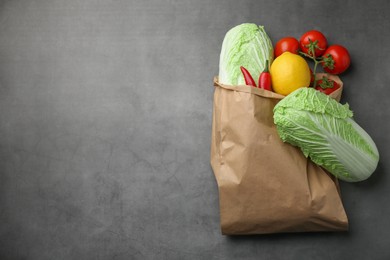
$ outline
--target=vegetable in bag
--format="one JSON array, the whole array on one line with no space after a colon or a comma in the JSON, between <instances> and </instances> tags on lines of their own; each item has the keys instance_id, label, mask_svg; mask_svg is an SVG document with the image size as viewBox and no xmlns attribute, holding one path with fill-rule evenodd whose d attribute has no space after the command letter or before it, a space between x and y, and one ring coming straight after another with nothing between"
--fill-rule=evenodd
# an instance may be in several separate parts
<instances>
[{"instance_id":1,"label":"vegetable in bag","mask_svg":"<svg viewBox=\"0 0 390 260\"><path fill-rule=\"evenodd\" d=\"M259 26L252 23L245 23L234 27L227 32L223 41L220 57L219 70L219 81L221 84L232 85L244 85L245 82L240 69L241 66L245 67L253 77L253 79L258 79L260 74L265 69L266 59L271 64L273 60L273 47L270 39L265 31L263 26Z\"/></svg>"},{"instance_id":2,"label":"vegetable in bag","mask_svg":"<svg viewBox=\"0 0 390 260\"><path fill-rule=\"evenodd\" d=\"M312 88L300 88L290 94L278 103L274 109L274 122L276 125L279 136L283 141L299 147L306 157L310 157L312 161L321 166L340 179L349 182L355 182L367 179L376 169L379 159L379 154L376 146L371 138L352 118L353 114L347 104L342 105L327 95Z\"/></svg>"}]
</instances>

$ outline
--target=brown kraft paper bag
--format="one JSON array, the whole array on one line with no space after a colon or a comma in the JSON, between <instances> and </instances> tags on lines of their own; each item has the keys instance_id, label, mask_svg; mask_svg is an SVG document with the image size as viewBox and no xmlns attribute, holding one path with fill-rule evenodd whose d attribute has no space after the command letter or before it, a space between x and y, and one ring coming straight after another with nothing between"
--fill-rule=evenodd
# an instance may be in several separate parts
<instances>
[{"instance_id":1,"label":"brown kraft paper bag","mask_svg":"<svg viewBox=\"0 0 390 260\"><path fill-rule=\"evenodd\" d=\"M248 86L231 86L219 84L217 76L214 80L215 91L214 96L211 148L211 165L217 182L219 193L220 221L222 234L229 235L259 234L289 232L338 231L348 230L348 220L341 199L338 180L304 156L300 149L282 141L279 137L273 121L273 108L283 96L269 91ZM338 77L328 76L341 84L340 88L331 94L337 101L341 99L342 83Z\"/></svg>"}]
</instances>

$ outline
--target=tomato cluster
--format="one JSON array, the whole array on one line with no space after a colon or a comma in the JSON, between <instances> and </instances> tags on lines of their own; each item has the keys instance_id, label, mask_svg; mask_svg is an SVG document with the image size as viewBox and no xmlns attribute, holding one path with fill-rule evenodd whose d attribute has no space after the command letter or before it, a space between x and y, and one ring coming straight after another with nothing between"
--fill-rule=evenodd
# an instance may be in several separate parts
<instances>
[{"instance_id":1,"label":"tomato cluster","mask_svg":"<svg viewBox=\"0 0 390 260\"><path fill-rule=\"evenodd\" d=\"M276 44L274 50L275 58L287 51L293 53L302 55L313 60L315 64L313 74L315 74L317 65L320 64L325 72L336 75L343 73L349 68L351 61L349 51L344 47L336 44L328 46L328 42L324 34L316 30L309 30L300 37L299 41L295 38L290 36L280 39ZM329 94L338 88L334 81L328 82L325 85L322 80L318 81L314 80L315 88L327 94Z\"/></svg>"}]
</instances>

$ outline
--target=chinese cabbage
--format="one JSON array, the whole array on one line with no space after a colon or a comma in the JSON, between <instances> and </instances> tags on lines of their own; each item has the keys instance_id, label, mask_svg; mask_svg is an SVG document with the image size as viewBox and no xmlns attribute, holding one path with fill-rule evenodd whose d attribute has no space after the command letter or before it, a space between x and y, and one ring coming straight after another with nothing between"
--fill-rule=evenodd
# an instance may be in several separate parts
<instances>
[{"instance_id":1,"label":"chinese cabbage","mask_svg":"<svg viewBox=\"0 0 390 260\"><path fill-rule=\"evenodd\" d=\"M312 88L302 88L293 92L280 101L274 108L274 122L277 128L279 135L282 140L300 148L306 157L310 157L312 161L321 166L340 179L349 182L355 182L367 179L376 169L379 159L379 154L376 146L371 138L352 118L353 114L347 104L342 105L335 100L324 94Z\"/></svg>"},{"instance_id":2,"label":"chinese cabbage","mask_svg":"<svg viewBox=\"0 0 390 260\"><path fill-rule=\"evenodd\" d=\"M273 47L270 39L265 31L263 26L259 26L252 23L245 23L236 26L229 30L226 34L223 41L220 57L219 68L219 82L228 85L244 85L245 82L240 69L240 66L245 67L250 73L256 82L260 74L265 69L266 59L271 64L273 60Z\"/></svg>"}]
</instances>

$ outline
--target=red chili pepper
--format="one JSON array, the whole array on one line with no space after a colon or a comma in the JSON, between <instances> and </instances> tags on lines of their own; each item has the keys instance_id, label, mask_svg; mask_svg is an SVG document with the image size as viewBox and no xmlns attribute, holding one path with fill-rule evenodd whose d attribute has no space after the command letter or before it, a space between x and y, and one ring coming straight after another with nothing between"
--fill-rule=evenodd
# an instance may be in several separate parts
<instances>
[{"instance_id":1,"label":"red chili pepper","mask_svg":"<svg viewBox=\"0 0 390 260\"><path fill-rule=\"evenodd\" d=\"M253 78L247 69L242 66L240 67L242 74L243 74L246 85L252 86L256 87L256 84Z\"/></svg>"},{"instance_id":2,"label":"red chili pepper","mask_svg":"<svg viewBox=\"0 0 390 260\"><path fill-rule=\"evenodd\" d=\"M269 73L268 66L269 62L267 59L266 64L264 71L260 74L259 78L258 83L259 88L262 88L267 90L272 91L271 84L271 74Z\"/></svg>"}]
</instances>

